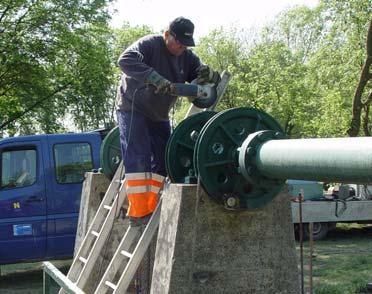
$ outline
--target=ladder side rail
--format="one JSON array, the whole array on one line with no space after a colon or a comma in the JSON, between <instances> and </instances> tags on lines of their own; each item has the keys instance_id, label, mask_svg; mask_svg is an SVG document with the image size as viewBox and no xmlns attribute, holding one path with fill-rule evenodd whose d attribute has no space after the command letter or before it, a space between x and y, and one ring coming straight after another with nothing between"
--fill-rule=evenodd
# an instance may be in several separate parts
<instances>
[{"instance_id":1,"label":"ladder side rail","mask_svg":"<svg viewBox=\"0 0 372 294\"><path fill-rule=\"evenodd\" d=\"M111 231L116 214L116 207L120 208L123 203L126 196L125 188L123 187L120 191L115 198L114 202L110 211L104 223L100 232L100 236L98 237L91 250L87 258L87 262L84 264L83 269L80 273L76 283L80 288L84 288L89 276L95 265L95 263L100 254L103 247ZM122 185L125 186L125 180Z\"/></svg>"},{"instance_id":2,"label":"ladder side rail","mask_svg":"<svg viewBox=\"0 0 372 294\"><path fill-rule=\"evenodd\" d=\"M91 234L92 231L99 231L103 224L107 215L108 210L103 206L108 205L114 205L113 200L115 196L120 183L120 177L122 165L121 163L120 165L100 205L85 236L69 270L67 277L74 282L76 282L78 276L83 267L83 263L78 258L82 257L86 258L90 249L96 241L97 237Z\"/></svg>"},{"instance_id":3,"label":"ladder side rail","mask_svg":"<svg viewBox=\"0 0 372 294\"><path fill-rule=\"evenodd\" d=\"M127 264L125 269L122 274L117 284L113 294L126 293L130 283L133 278L138 267L144 256L159 225L161 208L162 198L161 196L156 208L139 241L136 246L132 257Z\"/></svg>"},{"instance_id":4,"label":"ladder side rail","mask_svg":"<svg viewBox=\"0 0 372 294\"><path fill-rule=\"evenodd\" d=\"M128 252L132 243L140 228L141 227L133 227L129 226L117 249L106 270L102 277L100 282L94 294L103 294L107 292L107 286L106 282L112 282L123 261L129 258L120 253L123 251Z\"/></svg>"}]
</instances>

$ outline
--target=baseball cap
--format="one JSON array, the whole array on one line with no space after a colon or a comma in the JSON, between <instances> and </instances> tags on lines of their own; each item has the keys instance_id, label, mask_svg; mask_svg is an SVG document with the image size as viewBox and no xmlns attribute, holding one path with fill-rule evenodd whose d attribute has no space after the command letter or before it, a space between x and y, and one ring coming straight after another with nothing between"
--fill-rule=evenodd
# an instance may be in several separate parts
<instances>
[{"instance_id":1,"label":"baseball cap","mask_svg":"<svg viewBox=\"0 0 372 294\"><path fill-rule=\"evenodd\" d=\"M194 25L190 20L183 17L178 17L172 21L169 26L169 30L170 32L174 37L174 38L182 44L186 46L195 46L194 39L193 40Z\"/></svg>"}]
</instances>

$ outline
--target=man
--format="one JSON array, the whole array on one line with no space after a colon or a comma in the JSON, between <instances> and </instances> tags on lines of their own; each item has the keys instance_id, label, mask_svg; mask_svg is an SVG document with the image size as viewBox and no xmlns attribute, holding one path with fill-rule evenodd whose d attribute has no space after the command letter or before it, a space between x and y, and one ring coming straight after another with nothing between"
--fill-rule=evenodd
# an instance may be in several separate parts
<instances>
[{"instance_id":1,"label":"man","mask_svg":"<svg viewBox=\"0 0 372 294\"><path fill-rule=\"evenodd\" d=\"M127 48L121 55L118 62L123 73L118 93L118 120L123 161L125 168L127 182L126 186L129 204L127 214L130 220L131 225L140 225L147 222L149 217L155 209L158 201L158 191L161 189L166 172L164 156L166 144L170 135L169 112L177 98L169 94L171 83L179 83L190 82L197 78L200 83L211 82L218 83L220 79L219 74L200 62L199 58L187 47L196 46L193 39L194 25L189 19L178 17L170 23L163 35L149 35L142 38Z\"/></svg>"}]
</instances>

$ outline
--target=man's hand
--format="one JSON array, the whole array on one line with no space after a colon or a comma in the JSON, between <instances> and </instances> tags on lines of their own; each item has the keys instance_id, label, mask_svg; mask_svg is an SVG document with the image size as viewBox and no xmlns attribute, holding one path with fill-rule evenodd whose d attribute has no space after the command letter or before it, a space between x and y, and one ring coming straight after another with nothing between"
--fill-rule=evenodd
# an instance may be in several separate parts
<instances>
[{"instance_id":1,"label":"man's hand","mask_svg":"<svg viewBox=\"0 0 372 294\"><path fill-rule=\"evenodd\" d=\"M171 82L168 80L164 78L157 84L159 85L155 85L156 88L155 93L158 94L169 94L171 89Z\"/></svg>"},{"instance_id":2,"label":"man's hand","mask_svg":"<svg viewBox=\"0 0 372 294\"><path fill-rule=\"evenodd\" d=\"M170 92L171 82L162 76L154 70L150 73L145 82L145 83L153 85L156 88L155 91L156 94L169 94Z\"/></svg>"},{"instance_id":3,"label":"man's hand","mask_svg":"<svg viewBox=\"0 0 372 294\"><path fill-rule=\"evenodd\" d=\"M199 84L212 83L216 85L218 85L218 84L221 80L220 74L216 71L212 70L208 65L202 65L198 68L197 73L197 77L196 82Z\"/></svg>"}]
</instances>

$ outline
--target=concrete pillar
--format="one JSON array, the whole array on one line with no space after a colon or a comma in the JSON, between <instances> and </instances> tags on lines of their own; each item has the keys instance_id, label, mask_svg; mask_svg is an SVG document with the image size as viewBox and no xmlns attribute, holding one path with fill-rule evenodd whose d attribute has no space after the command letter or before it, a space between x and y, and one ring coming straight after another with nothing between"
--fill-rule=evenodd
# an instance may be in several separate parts
<instances>
[{"instance_id":1,"label":"concrete pillar","mask_svg":"<svg viewBox=\"0 0 372 294\"><path fill-rule=\"evenodd\" d=\"M82 190L80 205L78 224L75 241L74 256L75 256L81 244L92 221L110 183L110 181L104 174L100 173L86 172L85 175L85 179L83 183Z\"/></svg>"},{"instance_id":2,"label":"concrete pillar","mask_svg":"<svg viewBox=\"0 0 372 294\"><path fill-rule=\"evenodd\" d=\"M172 184L164 194L155 258L151 290L152 294L181 293L229 293L296 294L300 292L298 280L297 264L292 221L288 194L284 193L279 194L273 201L262 209L255 211L228 211L212 200L200 189L195 185L188 185Z\"/></svg>"}]
</instances>

